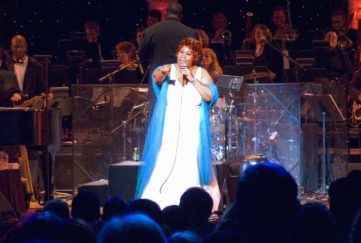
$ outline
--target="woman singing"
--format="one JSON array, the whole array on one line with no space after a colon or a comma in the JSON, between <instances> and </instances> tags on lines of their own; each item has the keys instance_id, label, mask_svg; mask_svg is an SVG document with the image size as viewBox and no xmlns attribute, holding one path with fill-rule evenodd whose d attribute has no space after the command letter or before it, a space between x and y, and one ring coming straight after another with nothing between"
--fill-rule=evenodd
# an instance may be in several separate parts
<instances>
[{"instance_id":1,"label":"woman singing","mask_svg":"<svg viewBox=\"0 0 361 243\"><path fill-rule=\"evenodd\" d=\"M218 186L211 162L210 146L211 136L208 110L216 103L218 96L217 89L207 71L200 67L194 65L201 54L201 43L193 38L185 38L179 43L176 51L177 63L164 65L158 68L153 72L152 81L157 100L149 127L142 157L144 164L139 170L136 197L139 198L148 198L158 203L161 208L179 203L181 195L190 187L202 187L208 191L212 197L214 202L213 208L217 209L220 195Z\"/></svg>"}]
</instances>

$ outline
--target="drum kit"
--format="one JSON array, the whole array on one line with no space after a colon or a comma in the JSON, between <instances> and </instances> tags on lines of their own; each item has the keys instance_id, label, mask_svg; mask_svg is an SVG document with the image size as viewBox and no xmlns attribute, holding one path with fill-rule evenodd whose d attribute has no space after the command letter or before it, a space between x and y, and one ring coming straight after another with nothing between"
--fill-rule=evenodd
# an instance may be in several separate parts
<instances>
[{"instance_id":1,"label":"drum kit","mask_svg":"<svg viewBox=\"0 0 361 243\"><path fill-rule=\"evenodd\" d=\"M262 90L256 89L249 90L247 86L243 86L239 91L225 90L220 89L220 99L211 112L210 121L211 119L212 135L213 141L211 150L214 160L218 161L227 160L244 160L248 156L259 154L259 149L260 143L263 143L269 139L261 140L256 130L259 117L257 116L258 110L258 103L263 99L262 94ZM270 78L270 72L257 72L253 72L243 76L243 81L258 83L258 80L264 78ZM264 157L262 155L258 157Z\"/></svg>"},{"instance_id":2,"label":"drum kit","mask_svg":"<svg viewBox=\"0 0 361 243\"><path fill-rule=\"evenodd\" d=\"M220 89L220 99L223 106L216 105L211 112L211 120L213 143L211 152L215 161L220 162L239 161L246 166L261 162L268 161L282 164L298 181L300 177L300 116L300 91L298 85L290 84L282 84L256 83L252 77L260 78L267 75L263 73L252 75L245 75L244 80L254 81L242 86L239 92L231 92ZM242 170L246 168L239 168Z\"/></svg>"}]
</instances>

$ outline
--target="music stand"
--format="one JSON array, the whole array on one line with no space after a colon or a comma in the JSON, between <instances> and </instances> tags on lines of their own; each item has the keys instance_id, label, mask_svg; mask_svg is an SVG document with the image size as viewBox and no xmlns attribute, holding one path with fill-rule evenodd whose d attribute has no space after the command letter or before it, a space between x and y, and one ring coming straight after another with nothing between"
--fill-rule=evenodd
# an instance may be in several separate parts
<instances>
[{"instance_id":1,"label":"music stand","mask_svg":"<svg viewBox=\"0 0 361 243\"><path fill-rule=\"evenodd\" d=\"M326 162L329 169L330 165L328 159L326 160L327 151L326 142L326 121L344 121L347 119L343 115L340 109L331 94L326 95L306 95L304 96L307 102L309 102L310 106L314 113L316 117L317 121L322 122L322 149L321 172L321 179L320 186L317 192L320 194L324 195L327 193L326 182ZM331 173L329 176L331 177Z\"/></svg>"},{"instance_id":2,"label":"music stand","mask_svg":"<svg viewBox=\"0 0 361 243\"><path fill-rule=\"evenodd\" d=\"M244 82L244 78L243 76L225 75L221 75L218 80L217 83L218 88L221 90L234 91L238 93Z\"/></svg>"},{"instance_id":3,"label":"music stand","mask_svg":"<svg viewBox=\"0 0 361 243\"><path fill-rule=\"evenodd\" d=\"M232 133L231 128L232 130L232 125L231 125L234 119L232 115L233 113L234 115L235 106L234 93L238 93L243 85L244 83L244 78L243 76L221 75L218 80L217 85L220 91L227 91L225 92L226 94L228 90L228 97L230 97L230 102L227 110L228 110L227 120L225 128L225 149L226 147L225 160L227 160L230 156L232 160L232 156L229 154L232 149L230 145L231 143L232 136L228 136L228 133Z\"/></svg>"}]
</instances>

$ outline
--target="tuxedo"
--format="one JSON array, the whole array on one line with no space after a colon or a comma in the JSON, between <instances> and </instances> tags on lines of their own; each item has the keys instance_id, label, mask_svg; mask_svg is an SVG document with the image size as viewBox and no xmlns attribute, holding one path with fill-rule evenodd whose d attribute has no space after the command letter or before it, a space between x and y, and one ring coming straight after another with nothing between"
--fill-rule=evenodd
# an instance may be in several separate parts
<instances>
[{"instance_id":1,"label":"tuxedo","mask_svg":"<svg viewBox=\"0 0 361 243\"><path fill-rule=\"evenodd\" d=\"M24 76L22 93L26 95L30 98L41 94L45 92L45 85L44 76L43 65L41 64L35 59L29 56L28 57L28 62L26 67ZM7 67L9 71L15 72L14 64L14 60L13 56L10 56L7 61Z\"/></svg>"}]
</instances>

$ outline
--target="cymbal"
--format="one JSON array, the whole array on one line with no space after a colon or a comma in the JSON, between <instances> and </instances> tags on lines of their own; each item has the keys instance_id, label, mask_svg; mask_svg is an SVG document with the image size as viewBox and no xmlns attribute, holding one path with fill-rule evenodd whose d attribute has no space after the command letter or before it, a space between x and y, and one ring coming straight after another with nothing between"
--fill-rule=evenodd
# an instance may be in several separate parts
<instances>
[{"instance_id":1,"label":"cymbal","mask_svg":"<svg viewBox=\"0 0 361 243\"><path fill-rule=\"evenodd\" d=\"M256 154L250 154L244 155L244 158L247 159L257 159L265 157L262 155L264 154L258 153L254 153Z\"/></svg>"},{"instance_id":2,"label":"cymbal","mask_svg":"<svg viewBox=\"0 0 361 243\"><path fill-rule=\"evenodd\" d=\"M271 73L269 72L258 72L256 73L252 73L245 75L244 76L244 80L249 80L263 78L269 78L271 77Z\"/></svg>"},{"instance_id":3,"label":"cymbal","mask_svg":"<svg viewBox=\"0 0 361 243\"><path fill-rule=\"evenodd\" d=\"M235 118L239 121L250 122L251 122L255 120L254 118L243 116Z\"/></svg>"}]
</instances>

